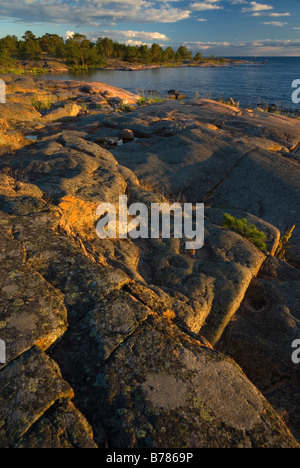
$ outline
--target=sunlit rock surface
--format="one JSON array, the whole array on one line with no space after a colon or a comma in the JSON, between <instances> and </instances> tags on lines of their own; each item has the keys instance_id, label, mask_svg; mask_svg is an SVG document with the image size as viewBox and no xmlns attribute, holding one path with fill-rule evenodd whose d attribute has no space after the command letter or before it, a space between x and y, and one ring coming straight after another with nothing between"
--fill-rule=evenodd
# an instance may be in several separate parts
<instances>
[{"instance_id":1,"label":"sunlit rock surface","mask_svg":"<svg viewBox=\"0 0 300 468\"><path fill-rule=\"evenodd\" d=\"M131 447L169 448L224 447L299 447L299 395L298 368L291 362L291 344L299 334L299 201L299 161L300 123L296 120L259 111L242 110L207 100L183 103L175 101L127 109L140 97L99 83L58 82L24 77L3 76L7 81L8 101L0 107L0 232L0 339L6 342L6 361L0 368L0 447L60 448ZM96 208L101 201L118 205L119 195L127 195L129 203L205 203L205 244L201 250L186 250L185 239L99 239L96 234ZM266 251L262 252L250 241L223 226L225 213L247 221L266 234ZM281 235L296 224L286 262L274 258Z\"/></svg>"}]
</instances>

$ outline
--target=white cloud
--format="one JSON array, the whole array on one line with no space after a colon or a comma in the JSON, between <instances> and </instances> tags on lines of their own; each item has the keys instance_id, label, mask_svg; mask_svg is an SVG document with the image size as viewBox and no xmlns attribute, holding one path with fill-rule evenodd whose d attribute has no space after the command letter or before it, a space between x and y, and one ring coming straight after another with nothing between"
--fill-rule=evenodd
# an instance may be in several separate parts
<instances>
[{"instance_id":1,"label":"white cloud","mask_svg":"<svg viewBox=\"0 0 300 468\"><path fill-rule=\"evenodd\" d=\"M190 5L190 9L194 11L199 11L218 10L223 9L223 6L218 5L218 2L221 0L206 0L203 2L199 2L193 3Z\"/></svg>"},{"instance_id":2,"label":"white cloud","mask_svg":"<svg viewBox=\"0 0 300 468\"><path fill-rule=\"evenodd\" d=\"M279 56L277 55L286 56L299 56L300 43L300 39L293 40L289 39L284 40L280 40L262 39L264 40L227 42L187 42L184 44L195 52L200 51L207 52L207 55L215 54L213 55L234 56Z\"/></svg>"},{"instance_id":3,"label":"white cloud","mask_svg":"<svg viewBox=\"0 0 300 468\"><path fill-rule=\"evenodd\" d=\"M265 22L262 24L267 25L278 27L282 27L288 24L287 22L278 22L272 21L274 22Z\"/></svg>"},{"instance_id":4,"label":"white cloud","mask_svg":"<svg viewBox=\"0 0 300 468\"><path fill-rule=\"evenodd\" d=\"M255 14L254 12L252 16L258 17L259 16L263 16L276 17L287 17L291 16L291 13L288 12L284 13L278 13L274 12L270 13L266 12L256 12Z\"/></svg>"},{"instance_id":5,"label":"white cloud","mask_svg":"<svg viewBox=\"0 0 300 468\"><path fill-rule=\"evenodd\" d=\"M21 2L20 0L1 0L0 9L0 19L12 19L20 22L33 24L37 22L41 23L72 24L77 26L86 25L96 27L103 24L110 25L114 23L127 22L138 22L149 23L153 22L166 23L173 23L190 17L191 11L183 7L176 7L171 4L176 4L175 0L169 0L168 2L161 0L126 0L126 2L119 0L81 0L80 2L76 0L33 0Z\"/></svg>"},{"instance_id":6,"label":"white cloud","mask_svg":"<svg viewBox=\"0 0 300 468\"><path fill-rule=\"evenodd\" d=\"M246 7L242 8L242 12L244 13L249 12L258 12L263 11L270 10L274 9L274 7L270 5L264 4L260 4L254 1L253 1L251 2L250 3L251 7Z\"/></svg>"},{"instance_id":7,"label":"white cloud","mask_svg":"<svg viewBox=\"0 0 300 468\"><path fill-rule=\"evenodd\" d=\"M168 42L170 39L164 34L157 32L151 32L128 30L99 30L91 33L87 33L87 35L90 39L94 41L101 37L108 37L115 41L122 42L132 45L151 44L158 41L161 42Z\"/></svg>"},{"instance_id":8,"label":"white cloud","mask_svg":"<svg viewBox=\"0 0 300 468\"><path fill-rule=\"evenodd\" d=\"M66 40L72 38L74 36L75 32L71 31L67 31L64 36L65 41Z\"/></svg>"}]
</instances>

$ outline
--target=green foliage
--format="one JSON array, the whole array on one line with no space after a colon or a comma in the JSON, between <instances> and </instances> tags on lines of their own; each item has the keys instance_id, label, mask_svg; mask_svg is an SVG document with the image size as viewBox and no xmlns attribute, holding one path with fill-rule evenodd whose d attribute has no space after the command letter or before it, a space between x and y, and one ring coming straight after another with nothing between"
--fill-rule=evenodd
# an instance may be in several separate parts
<instances>
[{"instance_id":1,"label":"green foliage","mask_svg":"<svg viewBox=\"0 0 300 468\"><path fill-rule=\"evenodd\" d=\"M0 39L0 67L2 68L11 67L13 66L15 62L15 58L17 54L18 44L18 40L16 36L7 36L4 38Z\"/></svg>"},{"instance_id":2,"label":"green foliage","mask_svg":"<svg viewBox=\"0 0 300 468\"><path fill-rule=\"evenodd\" d=\"M266 234L258 229L255 225L249 225L247 219L238 219L228 214L224 214L224 223L223 227L234 231L241 235L250 241L258 248L265 253L267 251L266 238Z\"/></svg>"},{"instance_id":3,"label":"green foliage","mask_svg":"<svg viewBox=\"0 0 300 468\"><path fill-rule=\"evenodd\" d=\"M221 98L220 97L217 101L221 103L225 104L232 107L240 108L240 102L236 102L232 99L234 98L227 99Z\"/></svg>"},{"instance_id":4,"label":"green foliage","mask_svg":"<svg viewBox=\"0 0 300 468\"><path fill-rule=\"evenodd\" d=\"M47 33L39 39L39 44L43 52L50 56L55 57L63 57L64 55L64 39L56 34L49 34Z\"/></svg>"},{"instance_id":5,"label":"green foliage","mask_svg":"<svg viewBox=\"0 0 300 468\"><path fill-rule=\"evenodd\" d=\"M124 104L124 106L123 104L120 108L120 110L125 113L130 113L132 111L132 107L129 105Z\"/></svg>"},{"instance_id":6,"label":"green foliage","mask_svg":"<svg viewBox=\"0 0 300 468\"><path fill-rule=\"evenodd\" d=\"M165 101L165 100L159 93L153 92L145 92L145 90L136 90L136 93L141 97L137 103L137 105L141 105L140 106L146 103L161 103Z\"/></svg>"},{"instance_id":7,"label":"green foliage","mask_svg":"<svg viewBox=\"0 0 300 468\"><path fill-rule=\"evenodd\" d=\"M31 31L27 31L23 37L22 39L23 39L19 44L19 54L20 58L28 60L39 60L41 57L42 50L39 43L38 39L35 36Z\"/></svg>"},{"instance_id":8,"label":"green foliage","mask_svg":"<svg viewBox=\"0 0 300 468\"><path fill-rule=\"evenodd\" d=\"M199 62L203 60L203 57L201 53L199 51L195 56L194 60L197 62Z\"/></svg>"},{"instance_id":9,"label":"green foliage","mask_svg":"<svg viewBox=\"0 0 300 468\"><path fill-rule=\"evenodd\" d=\"M28 74L39 75L44 74L48 74L49 72L49 70L44 68L33 68L33 69L26 71L25 70L25 74L27 73Z\"/></svg>"},{"instance_id":10,"label":"green foliage","mask_svg":"<svg viewBox=\"0 0 300 468\"><path fill-rule=\"evenodd\" d=\"M1 73L14 74L21 75L26 74L24 69L20 69L1 67Z\"/></svg>"},{"instance_id":11,"label":"green foliage","mask_svg":"<svg viewBox=\"0 0 300 468\"><path fill-rule=\"evenodd\" d=\"M105 39L99 38L97 41L96 48L97 46L98 54L101 56L106 58L110 58L113 57L114 53L114 43L111 39L106 37Z\"/></svg>"},{"instance_id":12,"label":"green foliage","mask_svg":"<svg viewBox=\"0 0 300 468\"><path fill-rule=\"evenodd\" d=\"M192 60L192 52L189 50L188 50L186 46L180 46L176 53L176 60L180 61L185 60Z\"/></svg>"},{"instance_id":13,"label":"green foliage","mask_svg":"<svg viewBox=\"0 0 300 468\"><path fill-rule=\"evenodd\" d=\"M19 42L17 37L8 35L9 36L3 37L5 38L0 39L0 52L5 51L9 56L14 57L17 55L18 48L18 44Z\"/></svg>"},{"instance_id":14,"label":"green foliage","mask_svg":"<svg viewBox=\"0 0 300 468\"><path fill-rule=\"evenodd\" d=\"M172 47L167 47L163 53L163 61L164 63L169 62L171 62L175 60L175 53Z\"/></svg>"},{"instance_id":15,"label":"green foliage","mask_svg":"<svg viewBox=\"0 0 300 468\"><path fill-rule=\"evenodd\" d=\"M139 48L139 56L138 58L139 62L143 63L144 64L148 64L152 62L153 60L152 52L151 51L148 47L147 45L141 45Z\"/></svg>"},{"instance_id":16,"label":"green foliage","mask_svg":"<svg viewBox=\"0 0 300 468\"><path fill-rule=\"evenodd\" d=\"M141 96L141 98L137 101L137 105L141 106L146 103L146 98L145 96Z\"/></svg>"},{"instance_id":17,"label":"green foliage","mask_svg":"<svg viewBox=\"0 0 300 468\"><path fill-rule=\"evenodd\" d=\"M15 74L20 75L38 75L47 74L49 73L49 69L45 69L38 68L28 69L16 68L2 67L0 65L1 73Z\"/></svg>"},{"instance_id":18,"label":"green foliage","mask_svg":"<svg viewBox=\"0 0 300 468\"><path fill-rule=\"evenodd\" d=\"M10 56L9 52L5 49L1 50L0 51L0 67L2 68L13 67L15 63L15 60Z\"/></svg>"},{"instance_id":19,"label":"green foliage","mask_svg":"<svg viewBox=\"0 0 300 468\"><path fill-rule=\"evenodd\" d=\"M86 68L99 66L102 62L102 59L98 52L96 46L89 41L86 36L78 33L75 33L71 38L67 40L65 47L65 55L68 64L74 67L86 67Z\"/></svg>"},{"instance_id":20,"label":"green foliage","mask_svg":"<svg viewBox=\"0 0 300 468\"><path fill-rule=\"evenodd\" d=\"M290 248L289 242L291 238L296 226L295 225L285 233L281 238L277 249L275 253L275 256L281 259L285 260L286 250Z\"/></svg>"},{"instance_id":21,"label":"green foliage","mask_svg":"<svg viewBox=\"0 0 300 468\"><path fill-rule=\"evenodd\" d=\"M150 46L146 45L131 45L119 43L107 37L103 38L98 38L95 43L91 41L84 35L76 33L67 40L56 34L45 34L38 39L31 31L27 31L20 41L19 39L15 36L6 36L0 40L0 67L9 68L14 68L14 60L18 59L30 61L44 60L46 62L51 58L56 58L65 59L68 65L74 70L86 70L102 66L106 66L107 62L112 59L117 59L131 63L142 64L163 64L166 66L174 66L175 60L179 64L185 61L193 61L192 52L185 46L179 47L176 54L172 47L168 47L164 50L159 44L155 43ZM195 57L195 62L204 60L199 52ZM214 56L209 60L219 61Z\"/></svg>"},{"instance_id":22,"label":"green foliage","mask_svg":"<svg viewBox=\"0 0 300 468\"><path fill-rule=\"evenodd\" d=\"M163 58L163 51L162 47L155 43L151 46L152 62L157 63L161 63Z\"/></svg>"},{"instance_id":23,"label":"green foliage","mask_svg":"<svg viewBox=\"0 0 300 468\"><path fill-rule=\"evenodd\" d=\"M39 99L34 99L32 102L32 106L38 111L49 110L52 106L52 102L50 99L43 101L37 100Z\"/></svg>"}]
</instances>

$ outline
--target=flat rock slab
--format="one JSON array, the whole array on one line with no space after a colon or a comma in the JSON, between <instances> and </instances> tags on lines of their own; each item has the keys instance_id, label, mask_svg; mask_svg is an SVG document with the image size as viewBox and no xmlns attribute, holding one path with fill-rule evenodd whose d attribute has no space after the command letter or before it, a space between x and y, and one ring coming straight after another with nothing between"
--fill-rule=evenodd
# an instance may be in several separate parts
<instances>
[{"instance_id":1,"label":"flat rock slab","mask_svg":"<svg viewBox=\"0 0 300 468\"><path fill-rule=\"evenodd\" d=\"M65 370L81 389L78 398L96 433L100 420L104 423L112 446L122 448L138 448L239 447L297 447L295 440L262 396L232 361L206 347L186 335L166 320L150 317L147 321L119 347L115 351L104 367L91 360L87 370L85 359L80 359L79 353L75 353ZM69 367L76 366L77 378ZM61 353L59 363L64 367L63 362L64 358Z\"/></svg>"},{"instance_id":2,"label":"flat rock slab","mask_svg":"<svg viewBox=\"0 0 300 468\"><path fill-rule=\"evenodd\" d=\"M284 147L291 149L295 147L300 142L300 124L298 120L279 115L272 114L256 110L252 113L243 111L233 117L227 117L225 122L219 117L215 122L216 125L220 124L223 129L234 132L239 131L251 137L257 136L275 142Z\"/></svg>"},{"instance_id":3,"label":"flat rock slab","mask_svg":"<svg viewBox=\"0 0 300 468\"><path fill-rule=\"evenodd\" d=\"M123 291L115 291L98 303L96 307L84 316L80 321L70 328L61 341L52 349L51 354L66 363L69 361L71 367L75 355L82 364L85 360L85 369L88 370L92 366L100 366L107 360L117 347L123 343L152 313L149 308L137 300L130 293Z\"/></svg>"},{"instance_id":4,"label":"flat rock slab","mask_svg":"<svg viewBox=\"0 0 300 468\"><path fill-rule=\"evenodd\" d=\"M137 113L141 119L151 116L158 118L171 118L174 120L198 120L204 123L213 123L219 116L230 117L239 113L239 109L222 104L211 100L201 99L186 103L170 101L163 103L155 104L150 107L141 108Z\"/></svg>"},{"instance_id":5,"label":"flat rock slab","mask_svg":"<svg viewBox=\"0 0 300 468\"><path fill-rule=\"evenodd\" d=\"M65 304L68 309L68 320L70 324L76 321L95 306L98 302L111 292L122 287L129 282L129 278L125 272L117 268L113 268L96 261L93 257L89 257L82 244L77 244L61 232L59 228L60 215L55 208L53 212L33 213L27 216L19 217L15 222L15 229L18 233L18 240L25 246L27 257L27 265L42 276L55 288L59 289L64 295ZM41 244L46 247L41 249Z\"/></svg>"},{"instance_id":6,"label":"flat rock slab","mask_svg":"<svg viewBox=\"0 0 300 468\"><path fill-rule=\"evenodd\" d=\"M228 323L238 308L252 279L258 272L265 258L264 254L248 241L234 232L222 228L206 220L205 225L205 244L203 248L194 252L185 250L185 244L178 239L162 240L150 240L141 243L141 273L149 284L157 286L171 297L170 305L180 319L192 332L200 333L213 344L219 339ZM164 294L160 294L163 299Z\"/></svg>"},{"instance_id":7,"label":"flat rock slab","mask_svg":"<svg viewBox=\"0 0 300 468\"><path fill-rule=\"evenodd\" d=\"M218 349L230 356L243 368L247 375L268 400L282 418L292 430L298 441L300 440L299 424L300 404L299 388L300 384L298 366L292 362L292 342L299 338L300 328L300 273L282 261L269 258L260 273L259 278L253 280L240 309L217 345Z\"/></svg>"},{"instance_id":8,"label":"flat rock slab","mask_svg":"<svg viewBox=\"0 0 300 468\"><path fill-rule=\"evenodd\" d=\"M150 146L144 147L136 143L131 143L111 150L119 163L128 167L143 181L151 183L153 187L168 195L173 194L180 194L191 202L197 203L201 202L209 191L213 190L251 148L242 143L233 145L214 132L193 126L167 138L152 135L151 139L144 141Z\"/></svg>"},{"instance_id":9,"label":"flat rock slab","mask_svg":"<svg viewBox=\"0 0 300 468\"><path fill-rule=\"evenodd\" d=\"M74 138L66 134L52 140L40 142L17 153L11 162L11 166L16 172L26 176L28 181L36 185L50 197L61 198L65 196L75 196L85 201L97 203L106 202L115 202L119 200L119 195L125 194L126 184L118 170L117 163L112 155L106 150L91 142L87 142L81 138Z\"/></svg>"},{"instance_id":10,"label":"flat rock slab","mask_svg":"<svg viewBox=\"0 0 300 468\"><path fill-rule=\"evenodd\" d=\"M94 449L98 447L93 440L93 434L89 425L83 416L70 401L63 399L54 404L29 430L15 445L14 448L40 448L44 449L53 448L59 449L66 448L77 448Z\"/></svg>"},{"instance_id":11,"label":"flat rock slab","mask_svg":"<svg viewBox=\"0 0 300 468\"><path fill-rule=\"evenodd\" d=\"M21 182L16 180L12 177L1 172L0 177L0 195L7 197L20 197L20 196L24 197L43 198L43 192L35 185Z\"/></svg>"},{"instance_id":12,"label":"flat rock slab","mask_svg":"<svg viewBox=\"0 0 300 468\"><path fill-rule=\"evenodd\" d=\"M300 190L299 186L300 174L300 166L298 162L280 155L275 155L261 150L257 150L248 155L239 163L211 196L210 202L213 207L224 208L231 208L248 212L260 218L278 228L282 235L294 225L297 225L290 243L292 247L287 254L296 265L300 265L300 254L299 250L300 240L300 232L299 228L300 222L298 207L300 203Z\"/></svg>"},{"instance_id":13,"label":"flat rock slab","mask_svg":"<svg viewBox=\"0 0 300 468\"><path fill-rule=\"evenodd\" d=\"M250 213L279 229L282 235L295 224L296 228L293 235L295 248L290 250L290 258L299 265L299 233L297 227L300 223L296 208L299 204L299 159L295 153L299 145L300 137L300 125L297 120L282 116L256 111L240 110L206 100L200 100L192 105L168 102L137 110L128 120L126 128L133 129L130 125L136 119L148 129L149 139L111 149L119 163L133 170L143 183L153 187L154 191L164 191L171 199L175 195L194 203L205 201L206 205L224 209L234 209ZM168 138L164 138L155 132L158 126L171 132ZM181 123L187 124L185 128L175 130L175 126ZM125 123L125 116L119 118L121 124ZM157 121L153 121L155 113Z\"/></svg>"},{"instance_id":14,"label":"flat rock slab","mask_svg":"<svg viewBox=\"0 0 300 468\"><path fill-rule=\"evenodd\" d=\"M1 234L0 247L0 307L1 311L0 320L0 338L6 342L6 363L11 361L34 345L39 345L45 350L58 339L67 329L67 311L64 304L64 295L53 287L39 274L26 265L26 253L23 246L12 236L14 218L0 214L0 230Z\"/></svg>"},{"instance_id":15,"label":"flat rock slab","mask_svg":"<svg viewBox=\"0 0 300 468\"><path fill-rule=\"evenodd\" d=\"M27 104L10 102L5 104L0 104L0 117L5 119L10 124L21 122L29 122L34 121L39 122L41 119L41 114L32 106Z\"/></svg>"},{"instance_id":16,"label":"flat rock slab","mask_svg":"<svg viewBox=\"0 0 300 468\"><path fill-rule=\"evenodd\" d=\"M62 398L73 398L73 392L71 388L62 378L58 366L41 351L35 347L9 364L0 371L0 446L3 448L12 447L51 406L58 400Z\"/></svg>"},{"instance_id":17,"label":"flat rock slab","mask_svg":"<svg viewBox=\"0 0 300 468\"><path fill-rule=\"evenodd\" d=\"M291 342L299 333L299 272L281 262L269 259L248 240L223 227L224 213L246 219L267 234L267 251L274 253L281 233L299 223L295 206L299 205L299 159L300 123L294 120L257 111L244 110L207 100L186 103L172 102L137 108L131 112L121 112L122 105L139 97L97 83L59 82L8 77L9 99L8 118L0 116L1 141L21 130L27 136L33 127L38 140L11 155L3 145L1 152L0 196L0 282L1 296L0 339L7 343L8 362L0 370L0 447L82 448L105 447L108 440L111 447L187 448L199 447L299 447L281 419L299 436L298 380L290 360ZM139 202L147 205L164 201L204 202L206 206L205 243L201 250L186 250L185 239L147 240L101 240L96 235L96 207L101 202L117 203L120 195L128 194L129 203ZM43 100L49 97L53 103L48 122L41 123L41 116L30 104L34 99ZM136 137L130 142L107 149L107 138L120 136L124 129ZM225 352L236 358L259 389L255 388L231 359L212 349L214 343L226 346ZM291 242L297 246L290 254L297 263L299 234L297 226ZM70 400L74 394L70 386L74 388L76 405L88 419L95 433ZM282 418L278 416L258 391L263 392ZM55 121L67 114L73 121ZM99 103L111 103L104 109L96 108ZM45 348L54 361L45 356Z\"/></svg>"}]
</instances>

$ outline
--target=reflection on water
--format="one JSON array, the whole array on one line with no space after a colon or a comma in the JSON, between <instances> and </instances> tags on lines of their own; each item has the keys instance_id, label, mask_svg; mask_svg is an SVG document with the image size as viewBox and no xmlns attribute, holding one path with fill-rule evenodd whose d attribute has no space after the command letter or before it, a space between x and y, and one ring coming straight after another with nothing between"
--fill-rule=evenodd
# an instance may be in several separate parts
<instances>
[{"instance_id":1,"label":"reflection on water","mask_svg":"<svg viewBox=\"0 0 300 468\"><path fill-rule=\"evenodd\" d=\"M153 90L164 93L171 89L175 89L186 94L188 98L194 98L197 94L199 97L216 98L221 97L228 98L232 97L235 101L239 101L242 106L251 105L277 104L290 109L299 108L291 102L292 90L291 85L293 80L300 78L300 58L296 57L274 58L261 58L253 59L249 57L245 60L250 60L255 63L219 68L168 68L147 70L134 72L113 70L102 70L61 74L56 75L52 74L45 77L50 79L64 80L101 81L133 92L142 89L146 91Z\"/></svg>"}]
</instances>

